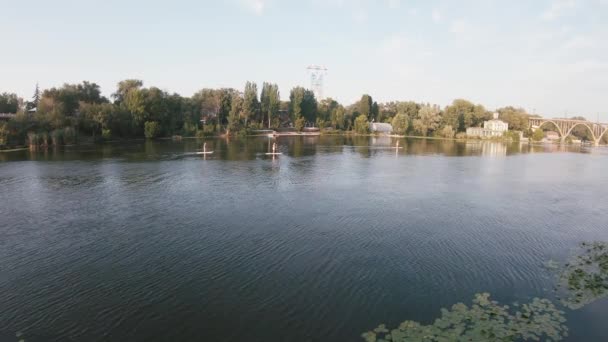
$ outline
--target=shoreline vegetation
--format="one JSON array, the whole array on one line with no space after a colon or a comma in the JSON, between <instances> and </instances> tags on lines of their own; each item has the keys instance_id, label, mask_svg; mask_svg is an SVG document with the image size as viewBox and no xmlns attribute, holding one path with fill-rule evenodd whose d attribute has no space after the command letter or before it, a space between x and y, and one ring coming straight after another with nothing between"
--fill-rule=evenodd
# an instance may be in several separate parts
<instances>
[{"instance_id":1,"label":"shoreline vegetation","mask_svg":"<svg viewBox=\"0 0 608 342\"><path fill-rule=\"evenodd\" d=\"M467 127L479 127L494 114L481 105L459 98L443 108L438 105L408 101L375 102L369 94L364 94L359 101L345 106L330 98L318 100L312 91L298 86L290 90L288 99L282 100L277 84L264 82L259 92L256 83L247 82L242 91L231 88L212 89L205 88L188 97L153 87L145 87L142 80L128 79L118 83L116 90L109 99L102 96L99 85L86 81L42 90L36 85L32 99L25 100L12 93L0 93L0 113L5 114L0 122L0 151L11 151L25 147L34 150L41 148L128 139L151 139L181 137L193 137L202 138L223 136L240 137L251 136L260 131L272 132L273 136L294 135L325 135L336 134L370 136L377 135L370 131L370 122L390 123L394 129L390 137L458 140L481 140L466 136ZM532 141L541 141L545 137L542 130L531 131L527 120L533 116L520 107L508 106L496 110L501 120L509 124L509 130L504 136L487 140L518 142L522 136ZM571 133L578 141L590 141L589 133L582 127L578 127Z\"/></svg>"}]
</instances>

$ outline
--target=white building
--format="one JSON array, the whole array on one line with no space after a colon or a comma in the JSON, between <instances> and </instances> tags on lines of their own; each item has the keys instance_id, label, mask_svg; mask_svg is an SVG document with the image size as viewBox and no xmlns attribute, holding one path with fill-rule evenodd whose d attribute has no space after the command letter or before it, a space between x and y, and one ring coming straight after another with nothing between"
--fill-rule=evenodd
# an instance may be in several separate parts
<instances>
[{"instance_id":1,"label":"white building","mask_svg":"<svg viewBox=\"0 0 608 342\"><path fill-rule=\"evenodd\" d=\"M483 127L469 127L466 132L467 136L474 137L502 137L508 129L508 123L502 121L498 119L498 113L493 113L493 120L485 121Z\"/></svg>"},{"instance_id":2,"label":"white building","mask_svg":"<svg viewBox=\"0 0 608 342\"><path fill-rule=\"evenodd\" d=\"M373 133L381 133L388 134L392 133L393 129L391 124L387 123L382 123L372 122L368 125L370 125L370 131Z\"/></svg>"}]
</instances>

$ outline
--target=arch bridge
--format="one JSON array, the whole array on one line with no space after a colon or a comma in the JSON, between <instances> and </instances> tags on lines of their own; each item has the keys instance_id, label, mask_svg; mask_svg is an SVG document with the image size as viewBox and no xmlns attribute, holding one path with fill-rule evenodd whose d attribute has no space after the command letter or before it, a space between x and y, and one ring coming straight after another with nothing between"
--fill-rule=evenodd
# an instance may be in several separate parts
<instances>
[{"instance_id":1,"label":"arch bridge","mask_svg":"<svg viewBox=\"0 0 608 342\"><path fill-rule=\"evenodd\" d=\"M595 123L588 121L580 120L558 119L533 118L529 118L529 124L531 128L538 129L547 124L553 124L556 128L561 139L561 142L564 143L566 138L570 135L575 127L580 126L586 127L591 134L594 141L595 146L598 146L602 138L608 131L608 124L599 123Z\"/></svg>"}]
</instances>

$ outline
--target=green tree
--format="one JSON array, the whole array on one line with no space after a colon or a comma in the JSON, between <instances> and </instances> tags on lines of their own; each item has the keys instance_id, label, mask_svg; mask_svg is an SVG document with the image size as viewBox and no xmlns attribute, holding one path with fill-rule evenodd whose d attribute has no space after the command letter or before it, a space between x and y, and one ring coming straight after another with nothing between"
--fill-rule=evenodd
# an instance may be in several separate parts
<instances>
[{"instance_id":1,"label":"green tree","mask_svg":"<svg viewBox=\"0 0 608 342\"><path fill-rule=\"evenodd\" d=\"M17 113L17 112L19 108L19 99L16 94L12 93L6 93L6 92L0 94L0 113Z\"/></svg>"},{"instance_id":2,"label":"green tree","mask_svg":"<svg viewBox=\"0 0 608 342\"><path fill-rule=\"evenodd\" d=\"M378 103L374 101L371 108L371 116L374 121L379 122L380 122L379 113L380 112Z\"/></svg>"},{"instance_id":3,"label":"green tree","mask_svg":"<svg viewBox=\"0 0 608 342\"><path fill-rule=\"evenodd\" d=\"M104 103L108 102L108 99L102 96L101 93L100 86L95 83L92 83L87 81L83 81L82 83L76 85L77 96L79 101L87 103Z\"/></svg>"},{"instance_id":4,"label":"green tree","mask_svg":"<svg viewBox=\"0 0 608 342\"><path fill-rule=\"evenodd\" d=\"M406 134L407 131L409 126L409 119L406 115L402 113L397 113L392 120L392 124L393 130L396 134L402 134L400 135Z\"/></svg>"},{"instance_id":5,"label":"green tree","mask_svg":"<svg viewBox=\"0 0 608 342\"><path fill-rule=\"evenodd\" d=\"M354 129L357 134L368 134L369 132L369 123L366 115L365 114L361 114L355 119L354 128Z\"/></svg>"},{"instance_id":6,"label":"green tree","mask_svg":"<svg viewBox=\"0 0 608 342\"><path fill-rule=\"evenodd\" d=\"M128 79L119 82L117 86L117 90L112 96L115 100L115 104L121 104L129 92L134 89L139 89L143 87L143 81L135 79Z\"/></svg>"},{"instance_id":7,"label":"green tree","mask_svg":"<svg viewBox=\"0 0 608 342\"><path fill-rule=\"evenodd\" d=\"M263 121L268 123L268 128L271 128L271 123L277 116L280 104L280 96L278 86L275 84L264 82L263 85L260 98L260 105L263 117Z\"/></svg>"},{"instance_id":8,"label":"green tree","mask_svg":"<svg viewBox=\"0 0 608 342\"><path fill-rule=\"evenodd\" d=\"M427 136L431 132L435 131L439 126L440 120L441 122L440 110L438 106L432 106L427 104L421 107L418 114L418 118L413 120L414 129L416 133L423 136Z\"/></svg>"},{"instance_id":9,"label":"green tree","mask_svg":"<svg viewBox=\"0 0 608 342\"><path fill-rule=\"evenodd\" d=\"M141 89L137 88L133 88L128 90L122 102L123 107L129 112L132 118L135 125L139 127L149 118L145 110L146 103L145 102L144 93Z\"/></svg>"},{"instance_id":10,"label":"green tree","mask_svg":"<svg viewBox=\"0 0 608 342\"><path fill-rule=\"evenodd\" d=\"M336 129L340 129L342 130L346 129L345 122L346 121L345 110L343 106L339 105L338 107L332 110L330 119L331 121L332 126Z\"/></svg>"},{"instance_id":11,"label":"green tree","mask_svg":"<svg viewBox=\"0 0 608 342\"><path fill-rule=\"evenodd\" d=\"M205 120L207 123L218 118L221 106L222 95L220 91L213 89L203 89L196 93L192 96L192 100L195 106L197 107L199 115L197 122L200 120Z\"/></svg>"},{"instance_id":12,"label":"green tree","mask_svg":"<svg viewBox=\"0 0 608 342\"><path fill-rule=\"evenodd\" d=\"M108 103L96 104L83 103L80 107L81 116L83 114L85 121L84 126L88 133L90 133L94 136L98 134L101 134L103 130L110 130L112 122L114 111L114 106Z\"/></svg>"},{"instance_id":13,"label":"green tree","mask_svg":"<svg viewBox=\"0 0 608 342\"><path fill-rule=\"evenodd\" d=\"M313 92L309 90L305 89L301 87L296 87L291 90L290 95L289 113L292 120L294 122L301 116L305 121L310 122L316 122L317 112L317 103Z\"/></svg>"},{"instance_id":14,"label":"green tree","mask_svg":"<svg viewBox=\"0 0 608 342\"><path fill-rule=\"evenodd\" d=\"M452 105L446 107L443 117L444 125L449 125L456 128L457 131L464 132L469 127L477 126L483 123L484 120L488 120L491 118L491 114L485 110L483 106L479 105L475 105L469 101L461 99L458 99L453 101Z\"/></svg>"},{"instance_id":15,"label":"green tree","mask_svg":"<svg viewBox=\"0 0 608 342\"><path fill-rule=\"evenodd\" d=\"M253 120L260 121L258 116L259 110L259 104L256 84L248 81L245 86L243 98L243 102L242 106L241 115L244 121L245 126L247 127L249 120Z\"/></svg>"},{"instance_id":16,"label":"green tree","mask_svg":"<svg viewBox=\"0 0 608 342\"><path fill-rule=\"evenodd\" d=\"M530 116L525 110L521 108L517 108L510 106L496 110L499 114L499 119L509 124L509 129L523 132L527 129L529 125L528 121Z\"/></svg>"},{"instance_id":17,"label":"green tree","mask_svg":"<svg viewBox=\"0 0 608 342\"><path fill-rule=\"evenodd\" d=\"M371 121L375 119L373 116L372 110L373 102L372 98L370 95L364 94L361 98L357 105L358 113L360 115L365 115L368 120Z\"/></svg>"},{"instance_id":18,"label":"green tree","mask_svg":"<svg viewBox=\"0 0 608 342\"><path fill-rule=\"evenodd\" d=\"M39 84L37 82L36 84L34 94L33 93L32 101L28 101L26 104L26 110L28 111L32 109L37 108L40 101L41 96L41 92L39 88Z\"/></svg>"},{"instance_id":19,"label":"green tree","mask_svg":"<svg viewBox=\"0 0 608 342\"><path fill-rule=\"evenodd\" d=\"M331 98L325 98L318 103L318 107L317 114L318 118L325 121L332 121L332 116L333 112L341 105L339 103Z\"/></svg>"},{"instance_id":20,"label":"green tree","mask_svg":"<svg viewBox=\"0 0 608 342\"><path fill-rule=\"evenodd\" d=\"M296 119L302 116L302 105L304 98L305 89L301 87L294 87L290 92L290 98L288 112L293 123Z\"/></svg>"},{"instance_id":21,"label":"green tree","mask_svg":"<svg viewBox=\"0 0 608 342\"><path fill-rule=\"evenodd\" d=\"M311 90L305 90L303 99L302 104L302 114L306 121L312 123L316 122L318 105L313 91Z\"/></svg>"},{"instance_id":22,"label":"green tree","mask_svg":"<svg viewBox=\"0 0 608 342\"><path fill-rule=\"evenodd\" d=\"M220 104L218 120L218 125L224 125L228 123L228 119L231 109L231 104L233 96L237 91L231 88L224 88L220 90Z\"/></svg>"},{"instance_id":23,"label":"green tree","mask_svg":"<svg viewBox=\"0 0 608 342\"><path fill-rule=\"evenodd\" d=\"M158 135L159 131L159 127L158 122L152 121L146 121L144 125L144 134L147 139L151 139L156 137Z\"/></svg>"},{"instance_id":24,"label":"green tree","mask_svg":"<svg viewBox=\"0 0 608 342\"><path fill-rule=\"evenodd\" d=\"M397 102L396 105L396 113L401 113L406 115L410 120L410 121L418 117L419 111L420 111L421 105L412 101L407 101L405 102Z\"/></svg>"},{"instance_id":25,"label":"green tree","mask_svg":"<svg viewBox=\"0 0 608 342\"><path fill-rule=\"evenodd\" d=\"M229 113L228 122L228 130L231 135L237 132L241 129L241 114L243 103L242 97L237 92L232 95L231 105L231 109Z\"/></svg>"}]
</instances>

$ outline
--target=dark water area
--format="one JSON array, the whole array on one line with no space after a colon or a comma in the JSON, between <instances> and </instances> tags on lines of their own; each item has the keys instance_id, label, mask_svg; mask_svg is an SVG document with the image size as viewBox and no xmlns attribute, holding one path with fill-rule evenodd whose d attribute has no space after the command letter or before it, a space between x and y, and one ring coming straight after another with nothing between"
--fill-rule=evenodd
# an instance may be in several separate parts
<instances>
[{"instance_id":1,"label":"dark water area","mask_svg":"<svg viewBox=\"0 0 608 342\"><path fill-rule=\"evenodd\" d=\"M397 140L390 138L356 138L324 136L279 138L275 140L282 155L274 158L265 155L274 139L262 138L239 140L208 139L207 148L215 153L205 157L194 154L202 147L198 140L117 143L32 152L23 151L0 154L0 336L21 331L33 341L361 341L360 334L384 322L393 327L406 319L430 323L439 315L439 310L458 302L470 303L475 293L488 292L501 303L526 302L537 296L552 299L555 276L543 265L549 260L564 261L581 241L608 240L608 149L412 139L400 139L400 149L391 149ZM608 341L608 300L600 300L579 310L566 310L571 341Z\"/></svg>"}]
</instances>

